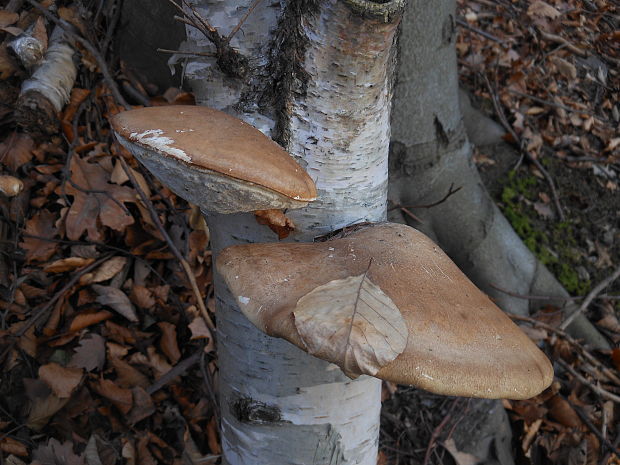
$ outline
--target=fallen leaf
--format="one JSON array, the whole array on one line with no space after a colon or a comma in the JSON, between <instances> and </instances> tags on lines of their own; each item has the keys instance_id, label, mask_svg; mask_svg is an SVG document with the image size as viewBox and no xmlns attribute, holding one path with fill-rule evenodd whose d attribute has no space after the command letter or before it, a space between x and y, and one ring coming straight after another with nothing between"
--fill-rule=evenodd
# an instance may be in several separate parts
<instances>
[{"instance_id":1,"label":"fallen leaf","mask_svg":"<svg viewBox=\"0 0 620 465\"><path fill-rule=\"evenodd\" d=\"M132 388L136 386L139 386L146 389L150 384L149 378L133 366L119 358L111 357L110 359L110 363L113 367L117 375L116 382L120 387L127 388Z\"/></svg>"},{"instance_id":2,"label":"fallen leaf","mask_svg":"<svg viewBox=\"0 0 620 465\"><path fill-rule=\"evenodd\" d=\"M549 408L549 415L556 421L564 426L571 428L579 428L582 424L582 423L577 413L567 400L558 395L556 395L547 400L547 404Z\"/></svg>"},{"instance_id":3,"label":"fallen leaf","mask_svg":"<svg viewBox=\"0 0 620 465\"><path fill-rule=\"evenodd\" d=\"M127 258L119 256L114 256L105 262L93 272L88 281L90 283L97 283L105 281L114 277L126 266L127 262Z\"/></svg>"},{"instance_id":4,"label":"fallen leaf","mask_svg":"<svg viewBox=\"0 0 620 465\"><path fill-rule=\"evenodd\" d=\"M73 196L74 200L66 216L66 229L67 237L71 240L77 240L86 231L90 240L103 240L102 230L97 223L98 218L104 225L121 232L134 222L133 218L122 206L123 202L135 202L135 192L130 188L109 183L109 173L98 164L85 161L76 154L71 159L71 182L66 183L65 187L66 193Z\"/></svg>"},{"instance_id":5,"label":"fallen leaf","mask_svg":"<svg viewBox=\"0 0 620 465\"><path fill-rule=\"evenodd\" d=\"M96 369L100 370L104 367L106 351L105 339L96 333L90 333L80 340L79 344L74 350L75 352L70 361L70 366L73 367L83 368L90 372Z\"/></svg>"},{"instance_id":6,"label":"fallen leaf","mask_svg":"<svg viewBox=\"0 0 620 465\"><path fill-rule=\"evenodd\" d=\"M57 260L49 264L44 267L44 271L48 273L60 273L74 270L88 265L94 262L94 259L90 258L74 257L70 257L58 260Z\"/></svg>"},{"instance_id":7,"label":"fallen leaf","mask_svg":"<svg viewBox=\"0 0 620 465\"><path fill-rule=\"evenodd\" d=\"M130 321L135 322L139 321L134 307L125 293L119 289L109 286L98 285L96 284L91 287L99 294L96 301L113 309Z\"/></svg>"},{"instance_id":8,"label":"fallen leaf","mask_svg":"<svg viewBox=\"0 0 620 465\"><path fill-rule=\"evenodd\" d=\"M258 210L254 212L256 219L259 224L266 225L274 232L278 235L278 239L283 239L289 236L291 232L295 230L295 225L292 220L287 217L280 209L271 209L269 210Z\"/></svg>"},{"instance_id":9,"label":"fallen leaf","mask_svg":"<svg viewBox=\"0 0 620 465\"><path fill-rule=\"evenodd\" d=\"M129 413L127 419L130 424L135 424L153 414L156 410L155 406L150 395L141 387L135 387L131 390L133 397L133 407Z\"/></svg>"},{"instance_id":10,"label":"fallen leaf","mask_svg":"<svg viewBox=\"0 0 620 465\"><path fill-rule=\"evenodd\" d=\"M620 349L618 348L613 348L611 354L613 363L616 369L620 371Z\"/></svg>"},{"instance_id":11,"label":"fallen leaf","mask_svg":"<svg viewBox=\"0 0 620 465\"><path fill-rule=\"evenodd\" d=\"M30 400L28 418L26 422L26 426L31 429L37 431L41 430L49 421L51 417L64 407L70 398L65 398L61 399L52 392L46 383L38 379L24 379L23 381L26 394Z\"/></svg>"},{"instance_id":12,"label":"fallen leaf","mask_svg":"<svg viewBox=\"0 0 620 465\"><path fill-rule=\"evenodd\" d=\"M471 454L459 451L457 447L453 438L448 438L443 444L444 448L449 452L454 459L457 465L475 465L482 461L475 456Z\"/></svg>"},{"instance_id":13,"label":"fallen leaf","mask_svg":"<svg viewBox=\"0 0 620 465\"><path fill-rule=\"evenodd\" d=\"M38 369L39 378L42 380L49 386L54 394L60 398L69 398L73 392L81 382L84 374L80 368L67 368L53 362L42 366Z\"/></svg>"},{"instance_id":14,"label":"fallen leaf","mask_svg":"<svg viewBox=\"0 0 620 465\"><path fill-rule=\"evenodd\" d=\"M543 1L535 1L528 7L527 13L529 16L533 16L546 17L552 19L554 19L560 16L561 12L554 7L547 3Z\"/></svg>"},{"instance_id":15,"label":"fallen leaf","mask_svg":"<svg viewBox=\"0 0 620 465\"><path fill-rule=\"evenodd\" d=\"M93 384L94 389L102 396L109 400L119 411L126 415L133 407L133 398L131 390L122 388L116 385L116 383L107 379L99 379L97 383Z\"/></svg>"},{"instance_id":16,"label":"fallen leaf","mask_svg":"<svg viewBox=\"0 0 620 465\"><path fill-rule=\"evenodd\" d=\"M296 327L310 354L337 364L350 377L356 377L362 374L374 375L384 366L394 360L406 347L408 331L405 321L396 305L366 274L331 281L314 289L299 299L293 313Z\"/></svg>"},{"instance_id":17,"label":"fallen leaf","mask_svg":"<svg viewBox=\"0 0 620 465\"><path fill-rule=\"evenodd\" d=\"M157 303L151 291L147 288L138 284L134 284L132 287L131 300L139 307L144 309L148 309L152 307Z\"/></svg>"},{"instance_id":18,"label":"fallen leaf","mask_svg":"<svg viewBox=\"0 0 620 465\"><path fill-rule=\"evenodd\" d=\"M109 319L114 315L108 311L102 310L104 311L92 312L83 312L78 314L73 320L68 331L73 332L79 331L85 328Z\"/></svg>"},{"instance_id":19,"label":"fallen leaf","mask_svg":"<svg viewBox=\"0 0 620 465\"><path fill-rule=\"evenodd\" d=\"M10 171L15 172L18 168L32 160L34 144L33 140L29 135L21 133L13 132L0 144L0 163L8 167Z\"/></svg>"},{"instance_id":20,"label":"fallen leaf","mask_svg":"<svg viewBox=\"0 0 620 465\"><path fill-rule=\"evenodd\" d=\"M211 333L202 317L196 317L188 326L192 334L190 340L202 339L207 338L211 338Z\"/></svg>"},{"instance_id":21,"label":"fallen leaf","mask_svg":"<svg viewBox=\"0 0 620 465\"><path fill-rule=\"evenodd\" d=\"M5 27L13 24L19 20L19 15L16 13L6 10L0 10L0 27Z\"/></svg>"},{"instance_id":22,"label":"fallen leaf","mask_svg":"<svg viewBox=\"0 0 620 465\"><path fill-rule=\"evenodd\" d=\"M73 444L69 441L61 443L54 438L51 438L46 445L39 445L33 452L33 459L43 465L54 465L58 464L67 465L85 465L84 458L75 454L73 451Z\"/></svg>"},{"instance_id":23,"label":"fallen leaf","mask_svg":"<svg viewBox=\"0 0 620 465\"><path fill-rule=\"evenodd\" d=\"M575 80L577 77L577 72L576 68L573 64L566 60L560 57L554 56L549 57L551 62L555 65L560 73L567 79L571 81Z\"/></svg>"},{"instance_id":24,"label":"fallen leaf","mask_svg":"<svg viewBox=\"0 0 620 465\"><path fill-rule=\"evenodd\" d=\"M20 245L26 252L25 255L27 263L31 263L37 261L46 261L57 251L58 243L44 239L52 239L57 233L54 223L57 218L55 214L47 210L43 209L38 211L33 217L26 221L25 231L26 235ZM38 237L28 237L28 235L33 236Z\"/></svg>"},{"instance_id":25,"label":"fallen leaf","mask_svg":"<svg viewBox=\"0 0 620 465\"><path fill-rule=\"evenodd\" d=\"M25 444L17 440L10 437L4 436L0 441L0 451L4 452L8 454L13 454L19 456L25 457L29 455L28 449Z\"/></svg>"},{"instance_id":26,"label":"fallen leaf","mask_svg":"<svg viewBox=\"0 0 620 465\"><path fill-rule=\"evenodd\" d=\"M173 324L166 322L157 323L162 333L160 341L160 348L172 364L176 364L181 357L181 353L178 346L176 328Z\"/></svg>"}]
</instances>

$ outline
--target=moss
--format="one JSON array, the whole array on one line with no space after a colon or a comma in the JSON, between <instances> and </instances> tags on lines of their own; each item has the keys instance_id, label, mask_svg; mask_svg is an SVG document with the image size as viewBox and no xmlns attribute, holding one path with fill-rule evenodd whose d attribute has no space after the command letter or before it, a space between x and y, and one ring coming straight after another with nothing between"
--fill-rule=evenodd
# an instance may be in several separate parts
<instances>
[{"instance_id":1,"label":"moss","mask_svg":"<svg viewBox=\"0 0 620 465\"><path fill-rule=\"evenodd\" d=\"M555 276L570 293L580 295L587 293L591 286L590 281L581 281L576 269L583 260L577 249L574 226L570 221L558 222L546 222L540 219L531 205L537 200L537 193L542 186L538 186L539 181L535 176L510 171L501 194L501 207L504 214L524 243L544 265L548 267Z\"/></svg>"}]
</instances>

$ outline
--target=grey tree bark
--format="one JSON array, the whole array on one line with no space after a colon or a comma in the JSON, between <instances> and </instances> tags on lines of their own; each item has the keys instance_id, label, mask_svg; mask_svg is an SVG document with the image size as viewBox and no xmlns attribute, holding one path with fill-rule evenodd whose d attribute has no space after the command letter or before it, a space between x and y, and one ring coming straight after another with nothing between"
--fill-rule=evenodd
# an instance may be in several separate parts
<instances>
[{"instance_id":1,"label":"grey tree bark","mask_svg":"<svg viewBox=\"0 0 620 465\"><path fill-rule=\"evenodd\" d=\"M448 192L451 185L463 188L437 207L415 211L423 223L396 214L392 219L406 222L434 238L475 284L492 297L503 310L526 316L530 311L530 301L513 297L497 290L492 285L523 295L535 294L566 298L569 294L523 243L487 193L472 160L472 147L468 139L460 110L455 42L455 0L438 0L431 5L423 0L410 0L403 22L399 42L399 55L392 116L392 142L390 154L390 176L389 199L395 205L425 205L435 202ZM609 344L583 315L567 328L573 336L584 339L594 347L608 349ZM563 300L554 303L561 307Z\"/></svg>"},{"instance_id":2,"label":"grey tree bark","mask_svg":"<svg viewBox=\"0 0 620 465\"><path fill-rule=\"evenodd\" d=\"M362 221L378 222L386 219L389 137L389 117L394 40L404 2L400 0L378 3L361 0L335 0L309 1L291 0L287 2L265 3L251 13L230 44L241 56L234 57L232 70L222 63L222 56L189 61L185 70L199 103L227 111L249 122L282 144L304 167L317 184L318 200L304 209L287 213L298 227L291 240L312 241L314 237ZM237 304L216 274L217 321L222 443L226 464L376 464L380 405L380 380L365 376L351 381L335 366L309 356L287 342L270 338L253 327L238 309ZM204 211L210 227L214 260L222 248L236 243L277 241L277 237L266 227L258 225L251 214L224 215ZM197 11L225 37L248 11L249 0L207 0L200 2ZM193 28L188 28L188 49L214 52L214 46Z\"/></svg>"}]
</instances>

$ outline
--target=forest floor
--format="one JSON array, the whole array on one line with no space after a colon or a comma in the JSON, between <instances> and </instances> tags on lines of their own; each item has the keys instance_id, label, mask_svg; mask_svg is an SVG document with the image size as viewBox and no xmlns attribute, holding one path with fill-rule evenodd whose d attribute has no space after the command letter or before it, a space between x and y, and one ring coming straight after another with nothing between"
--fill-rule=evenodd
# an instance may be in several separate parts
<instances>
[{"instance_id":1,"label":"forest floor","mask_svg":"<svg viewBox=\"0 0 620 465\"><path fill-rule=\"evenodd\" d=\"M76 465L218 463L220 450L214 396L218 373L211 333L204 315L215 310L212 292L208 230L198 212L159 184L113 139L106 119L123 109L113 90L116 86L132 105L193 104L192 94L178 89L157 90L149 81L132 75L114 56L114 33L119 17L118 2L92 2L92 10L81 11L71 6L57 8L52 14L74 25L86 40L76 46L77 74L69 103L52 123L29 117L19 98L21 86L30 74L10 51L9 44L24 32L37 40L44 54L55 23L22 1L12 0L0 13L0 171L1 179L21 192L0 199L0 464L58 463ZM534 1L516 0L468 0L459 3L457 45L462 83L476 105L505 128L505 141L476 149L475 160L495 200L526 243L577 299L597 290L585 311L615 349L606 353L590 351L558 329L559 311L549 306L522 324L555 363L557 377L550 389L530 401L504 401L512 423L514 456L519 464L620 464L620 363L619 280L598 291L596 285L610 278L620 264L620 8L616 2L599 0ZM385 383L381 464L475 464L475 458L457 449L450 435L467 413L468 399L438 397ZM415 436L406 432L411 424L423 426ZM188 263L191 273L186 273L180 262ZM202 294L192 291L192 279ZM102 77L104 67L113 78Z\"/></svg>"}]
</instances>

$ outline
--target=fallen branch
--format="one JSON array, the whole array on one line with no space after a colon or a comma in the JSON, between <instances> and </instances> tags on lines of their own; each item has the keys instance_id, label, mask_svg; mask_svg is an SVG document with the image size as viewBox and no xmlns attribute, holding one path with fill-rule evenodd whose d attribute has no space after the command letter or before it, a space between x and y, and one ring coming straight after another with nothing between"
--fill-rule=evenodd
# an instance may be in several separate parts
<instances>
[{"instance_id":1,"label":"fallen branch","mask_svg":"<svg viewBox=\"0 0 620 465\"><path fill-rule=\"evenodd\" d=\"M201 349L178 363L171 369L164 374L154 383L150 386L146 388L146 392L151 395L158 391L175 378L185 373L190 368L200 360L202 349Z\"/></svg>"},{"instance_id":2,"label":"fallen branch","mask_svg":"<svg viewBox=\"0 0 620 465\"><path fill-rule=\"evenodd\" d=\"M58 114L67 103L77 75L77 69L73 61L73 56L75 52L74 43L60 27L56 27L50 36L50 43L43 61L30 78L23 82L15 113L15 118L18 124L28 133L41 134L53 134L58 131L59 125Z\"/></svg>"},{"instance_id":3,"label":"fallen branch","mask_svg":"<svg viewBox=\"0 0 620 465\"><path fill-rule=\"evenodd\" d=\"M538 28L538 31L543 39L559 44L564 46L574 53L582 57L586 57L587 55L586 51L585 51L571 43L569 41L558 35L546 32Z\"/></svg>"}]
</instances>

